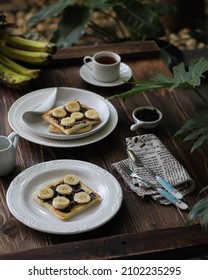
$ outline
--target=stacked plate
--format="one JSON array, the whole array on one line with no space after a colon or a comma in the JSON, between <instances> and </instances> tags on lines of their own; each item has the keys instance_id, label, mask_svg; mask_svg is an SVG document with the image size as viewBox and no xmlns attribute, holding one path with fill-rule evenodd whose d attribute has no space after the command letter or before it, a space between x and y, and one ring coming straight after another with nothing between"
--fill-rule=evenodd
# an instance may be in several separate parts
<instances>
[{"instance_id":1,"label":"stacked plate","mask_svg":"<svg viewBox=\"0 0 208 280\"><path fill-rule=\"evenodd\" d=\"M34 110L46 100L50 95L54 88L47 88L28 93L28 94L18 99L11 107L8 114L8 121L13 130L17 132L22 137L32 142L46 146L57 147L78 147L96 142L102 139L111 133L117 125L118 119L118 115L114 106L107 100L95 93L81 89L61 87L58 89L56 101L54 107L60 106L71 100L78 100L82 103L96 110L99 114L101 121L100 123L94 126L92 130L81 134L68 135L51 133L48 130L48 124L41 116L34 119L34 121L29 124L23 121L22 116L25 112Z\"/></svg>"},{"instance_id":2,"label":"stacked plate","mask_svg":"<svg viewBox=\"0 0 208 280\"><path fill-rule=\"evenodd\" d=\"M122 202L123 196L122 190L119 183L109 172L94 164L82 161L64 159L40 163L28 168L20 173L11 183L8 189L6 197L9 209L15 218L27 226L40 231L57 234L75 234L92 230L101 226L114 217L120 208ZM96 110L99 114L101 122L93 127L91 131L80 134L74 135L55 134L48 131L48 124L41 116L35 117L28 123L24 122L22 116L27 111L35 111L50 95L55 88L48 88L35 91L28 94L18 99L11 107L8 114L8 119L11 127L15 131L22 137L32 142L43 145L55 147L75 147L89 144L101 140L112 132L117 124L118 118L117 111L111 103L95 93L80 89L79 88L58 88L57 95L54 107L60 106L71 100L78 100L82 103ZM85 184L89 185L92 189L99 193L101 197L100 203L94 205L82 213L80 213L68 220L62 221L45 208L36 203L33 198L33 193L38 189L67 174L74 174L80 177Z\"/></svg>"}]
</instances>

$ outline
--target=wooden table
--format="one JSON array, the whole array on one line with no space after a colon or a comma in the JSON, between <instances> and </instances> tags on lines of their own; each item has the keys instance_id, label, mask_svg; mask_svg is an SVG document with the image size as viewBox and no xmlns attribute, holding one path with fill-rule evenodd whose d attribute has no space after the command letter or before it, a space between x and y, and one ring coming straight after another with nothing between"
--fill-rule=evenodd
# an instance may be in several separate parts
<instances>
[{"instance_id":1,"label":"wooden table","mask_svg":"<svg viewBox=\"0 0 208 280\"><path fill-rule=\"evenodd\" d=\"M158 92L137 94L123 101L119 98L111 100L118 113L119 119L115 130L105 138L96 143L81 147L73 148L56 148L39 145L21 138L17 152L17 162L16 169L9 175L0 178L0 259L134 259L159 259L164 258L169 259L174 258L179 259L188 258L205 253L208 249L208 236L203 233L199 224L186 226L185 221L188 211L180 211L174 205L164 206L141 199L134 193L129 191L118 174L113 171L111 165L127 157L126 150L125 138L134 136L137 132L131 132L129 128L132 121L131 113L134 108L140 105L154 105L165 114L161 124L157 129L151 130L168 148L171 153L183 164L196 183L196 190L184 198L190 207L195 203L197 195L200 189L207 184L207 155L203 148L198 150L191 155L190 151L191 143L183 143L178 139L173 137L174 133L180 128L187 117L193 115L195 107L187 92L177 90L171 94L164 89ZM63 158L87 161L95 164L111 172L118 180L123 190L124 199L119 212L106 224L92 231L75 235L62 235L48 234L34 230L24 225L13 217L9 211L5 200L6 192L11 182L20 172L33 165L46 161ZM106 97L123 92L128 89L130 85L122 85L115 87L107 88L91 85L82 80L79 74L83 56L99 50L112 50L120 54L123 61L129 65L133 72L132 80L146 80L158 73L170 73L159 57L159 50L153 41L145 42L79 47L74 47L67 49L59 50L55 56L52 64L43 71L37 81L26 91L20 92L6 88L0 86L0 109L1 113L0 124L0 134L8 135L11 131L7 118L7 113L11 105L20 97L28 92L42 88L53 87L74 87L89 90ZM137 133L146 133L140 129Z\"/></svg>"}]
</instances>

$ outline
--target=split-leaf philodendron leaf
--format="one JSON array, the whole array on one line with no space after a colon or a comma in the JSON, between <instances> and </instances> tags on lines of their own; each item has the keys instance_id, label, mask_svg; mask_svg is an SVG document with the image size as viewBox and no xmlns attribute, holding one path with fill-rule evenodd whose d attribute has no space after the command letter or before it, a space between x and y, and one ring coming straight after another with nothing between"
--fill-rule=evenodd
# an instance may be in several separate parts
<instances>
[{"instance_id":1,"label":"split-leaf philodendron leaf","mask_svg":"<svg viewBox=\"0 0 208 280\"><path fill-rule=\"evenodd\" d=\"M162 74L158 74L148 81L143 81L130 83L134 86L132 89L123 93L109 97L108 99L111 99L115 97L120 97L125 99L134 94L146 91L151 91L163 88L167 88L170 92L177 88L186 88L193 89L204 102L207 107L207 109L203 110L198 110L195 116L190 117L192 118L187 119L183 127L176 132L175 136L181 135L185 133L191 133L185 137L184 141L195 141L195 142L191 150L191 152L200 147L208 138L208 101L197 89L201 84L201 79L204 78L204 74L208 69L208 59L202 57L191 60L187 70L183 62L173 68L173 75L169 76Z\"/></svg>"}]
</instances>

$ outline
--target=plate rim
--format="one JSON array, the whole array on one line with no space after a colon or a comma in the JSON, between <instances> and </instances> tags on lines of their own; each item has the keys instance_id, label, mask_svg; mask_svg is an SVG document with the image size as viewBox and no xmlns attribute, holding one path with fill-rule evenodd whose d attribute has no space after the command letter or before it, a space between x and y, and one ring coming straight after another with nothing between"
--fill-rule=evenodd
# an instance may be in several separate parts
<instances>
[{"instance_id":1,"label":"plate rim","mask_svg":"<svg viewBox=\"0 0 208 280\"><path fill-rule=\"evenodd\" d=\"M107 114L107 116L105 120L96 126L92 130L78 135L79 134L69 135L62 135L50 133L39 132L32 126L31 126L25 122L24 122L28 128L29 129L35 134L39 135L39 136L51 139L62 140L73 140L83 138L88 136L97 132L104 127L107 123L109 119L110 115L110 113L108 105L106 101L102 96L95 93L87 90L83 90L76 88L66 88L71 91L70 94L74 92L83 94L82 92L92 95L93 98L96 98L97 103L98 102L103 102L101 103L105 106L105 110ZM63 89L67 89L63 87L61 87L56 88L60 90ZM34 92L30 92L33 93L33 96L31 96L31 99L36 96L35 94L34 96ZM42 94L38 92L37 93L37 97ZM56 103L58 102L58 98L57 97ZM51 94L46 92L45 94ZM44 91L44 89L40 90L43 91ZM57 107L58 105L57 106L55 105L54 107ZM29 108L30 111L32 108ZM91 106L87 104L89 107ZM28 110L28 108L27 109L25 112ZM28 100L23 100L26 101Z\"/></svg>"},{"instance_id":2,"label":"plate rim","mask_svg":"<svg viewBox=\"0 0 208 280\"><path fill-rule=\"evenodd\" d=\"M15 177L10 184L8 189L6 193L6 200L9 210L14 217L19 221L25 225L31 228L42 232L54 234L77 234L90 231L102 226L112 219L118 212L122 204L123 198L123 193L122 188L120 184L116 178L108 171L97 165L89 162L78 160L62 159L54 160L42 162L35 165L31 166L24 170ZM84 167L91 168L95 170L100 174L98 175L107 176L115 187L116 185L116 190L119 194L117 197L117 201L112 211L109 216L108 214L102 222L96 223L93 227L92 223L89 227L79 227L65 230L58 230L60 231L39 227L34 221L34 219L26 222L25 217L25 213L18 213L18 204L13 207L14 203L14 200L12 204L13 196L19 198L16 193L17 189L19 194L21 192L21 188L17 188L21 181L25 176L31 173L35 168L36 172L40 169L44 171L43 167L45 166L47 172L47 167L51 167L53 165L57 166L59 163L62 168L67 165L67 167L70 163L74 165L79 165L83 168ZM28 185L26 184L23 188L24 188ZM112 191L110 188L107 190ZM72 226L73 228L73 221Z\"/></svg>"},{"instance_id":3,"label":"plate rim","mask_svg":"<svg viewBox=\"0 0 208 280\"><path fill-rule=\"evenodd\" d=\"M90 92L91 93L99 96L104 99L109 109L110 114L109 119L105 126L95 133L86 137L77 139L69 140L61 140L45 138L30 131L21 119L19 126L15 124L16 120L14 121L13 111L19 109L16 108L23 99L28 99L31 95L38 94L42 90L50 90L54 88L49 88L41 89L31 92L17 99L11 106L8 113L8 121L12 129L18 133L21 137L31 142L45 146L51 147L66 148L70 148L83 146L91 144L101 140L110 134L115 128L118 122L118 115L117 111L113 105L113 104L103 97L93 92L85 90L79 88L59 87L65 89L73 89Z\"/></svg>"}]
</instances>

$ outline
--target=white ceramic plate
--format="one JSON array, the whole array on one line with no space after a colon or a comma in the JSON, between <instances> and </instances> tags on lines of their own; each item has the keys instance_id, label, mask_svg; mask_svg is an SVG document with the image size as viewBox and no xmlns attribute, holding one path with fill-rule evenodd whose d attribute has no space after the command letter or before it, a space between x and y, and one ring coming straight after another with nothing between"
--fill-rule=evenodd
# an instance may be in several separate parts
<instances>
[{"instance_id":1,"label":"white ceramic plate","mask_svg":"<svg viewBox=\"0 0 208 280\"><path fill-rule=\"evenodd\" d=\"M51 139L47 137L42 136L35 133L26 125L22 119L22 115L28 108L32 106L33 102L39 98L43 98L51 93L52 88L47 88L42 91L38 90L27 94L17 100L10 108L8 115L8 119L9 123L13 130L17 132L20 136L32 142L43 145L47 146L56 147L76 147L91 144L100 140L104 138L112 132L115 128L117 124L118 120L118 116L117 112L115 108L109 101L105 100L105 103L108 108L109 114L108 120L103 127L94 133L89 135L82 138L62 140L63 139ZM87 93L86 99L91 94L97 96L102 100L102 97L94 93L89 92L82 90L77 90L83 94ZM59 92L61 90L63 98L65 97L64 92L68 96L69 89L71 90L71 88L63 88L59 88ZM58 101L62 104L62 99Z\"/></svg>"},{"instance_id":2,"label":"white ceramic plate","mask_svg":"<svg viewBox=\"0 0 208 280\"><path fill-rule=\"evenodd\" d=\"M69 101L77 99L82 103L96 110L99 114L101 121L99 124L93 126L93 129L87 132L79 134L70 135L51 133L48 130L48 123L41 116L41 114L36 117L32 120L31 120L30 124L26 123L29 129L30 129L35 133L41 136L52 139L64 140L71 139L75 139L85 137L96 132L104 126L107 122L109 118L109 110L104 98L103 97L92 92L80 89L74 88L58 88L57 98L54 107L57 107L66 103ZM50 94L49 89L43 89L29 93L33 95L33 97L29 102L23 97L18 101L23 104L25 111L33 110L51 95Z\"/></svg>"},{"instance_id":3,"label":"white ceramic plate","mask_svg":"<svg viewBox=\"0 0 208 280\"><path fill-rule=\"evenodd\" d=\"M33 166L23 171L11 182L6 195L6 199L9 209L16 219L31 228L48 233L61 234L74 234L89 231L99 227L106 223L113 218L120 208L123 197L122 190L117 180L107 171L96 165L82 161L72 160L56 160L54 161L44 162ZM65 221L61 220L55 216L49 211L34 201L32 194L38 189L56 179L60 178L68 173L72 173L80 177L80 179L101 195L101 201L85 211L76 215L70 219Z\"/></svg>"},{"instance_id":4,"label":"white ceramic plate","mask_svg":"<svg viewBox=\"0 0 208 280\"><path fill-rule=\"evenodd\" d=\"M132 71L130 67L126 64L125 63L121 63L120 66L120 78L112 82L107 83L101 82L93 78L93 77L90 70L89 69L86 65L83 65L80 69L80 75L82 78L84 80L89 83L97 86L106 87L112 87L117 86L122 84L130 79L132 75ZM92 62L88 62L91 64L92 64Z\"/></svg>"}]
</instances>

